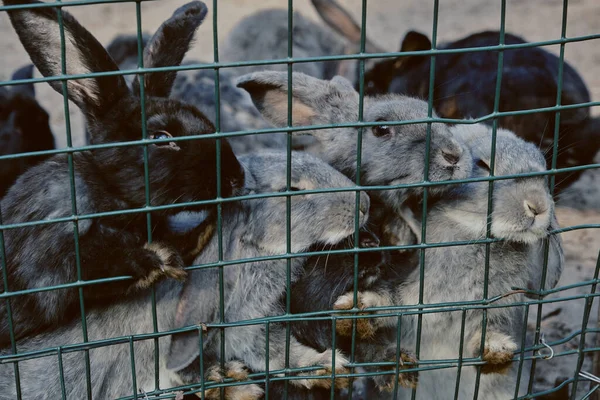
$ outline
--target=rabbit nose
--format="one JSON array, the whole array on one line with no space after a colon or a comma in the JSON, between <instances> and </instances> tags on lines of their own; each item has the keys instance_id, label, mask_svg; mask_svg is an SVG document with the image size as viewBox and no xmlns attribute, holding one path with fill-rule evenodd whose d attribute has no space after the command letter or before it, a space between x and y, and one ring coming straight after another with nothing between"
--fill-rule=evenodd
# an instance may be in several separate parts
<instances>
[{"instance_id":1,"label":"rabbit nose","mask_svg":"<svg viewBox=\"0 0 600 400\"><path fill-rule=\"evenodd\" d=\"M541 214L542 214L546 211L546 207L542 205L526 200L524 200L524 206L526 214L531 217L535 217Z\"/></svg>"},{"instance_id":2,"label":"rabbit nose","mask_svg":"<svg viewBox=\"0 0 600 400\"><path fill-rule=\"evenodd\" d=\"M460 160L460 154L457 152L451 150L445 149L447 150L442 150L442 155L443 157L448 163L452 165L456 165Z\"/></svg>"}]
</instances>

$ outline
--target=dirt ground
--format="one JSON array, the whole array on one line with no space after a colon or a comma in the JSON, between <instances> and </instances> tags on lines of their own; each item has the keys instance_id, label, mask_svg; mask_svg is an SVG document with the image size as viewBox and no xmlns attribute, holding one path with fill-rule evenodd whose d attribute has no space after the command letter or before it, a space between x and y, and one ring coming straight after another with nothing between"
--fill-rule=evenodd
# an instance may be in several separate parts
<instances>
[{"instance_id":1,"label":"dirt ground","mask_svg":"<svg viewBox=\"0 0 600 400\"><path fill-rule=\"evenodd\" d=\"M433 2L420 0L373 0L367 3L367 30L369 38L386 49L397 51L401 38L408 29L415 29L430 34L432 29ZM532 42L560 38L563 7L563 0L508 0L506 7L506 29ZM442 0L439 7L438 41L450 41L479 30L498 29L500 25L500 0ZM133 2L67 7L103 44L108 44L116 34L136 32L136 10ZM567 263L561 285L567 285L591 279L597 262L600 245L600 229L583 229L563 234ZM549 304L543 307L544 321L542 327L548 341L557 341L567 337L581 329L583 314L583 300ZM593 100L600 100L600 40L571 43L566 46L565 57L583 77L589 88ZM287 8L287 0L218 0L218 34L221 40L240 19L260 8L276 7ZM570 0L568 6L566 37L600 33L600 7L597 0ZM14 69L27 62L28 58L11 27L4 12L0 16L0 80L7 80ZM548 389L557 378L574 377L576 357L571 356L538 362L537 389ZM66 131L61 97L52 91L46 83L40 83L36 87L41 102L51 114L51 122L59 147L65 147ZM141 8L143 30L153 32L172 11L188 0L158 0L143 3ZM597 190L589 202L595 210L575 210L561 207L557 212L562 226L600 223L600 194ZM213 62L212 5L208 2L211 13L199 31L196 42L188 57ZM80 115L71 104L73 141L75 146L83 144L83 121ZM587 174L579 185L584 188L600 187L599 170ZM308 0L295 0L294 8L318 21L317 16ZM358 0L339 0L357 19L360 15L362 2ZM556 351L577 349L581 336L576 336L556 347ZM559 293L561 297L590 292L590 285ZM587 334L585 347L593 347L596 339L593 334ZM597 311L595 306L588 326L597 327ZM582 370L592 372L591 357L587 357ZM579 392L584 393L588 387L588 382L579 385ZM559 46L545 47L558 54ZM600 107L595 107L593 114L600 115ZM532 306L532 325L535 313Z\"/></svg>"}]
</instances>

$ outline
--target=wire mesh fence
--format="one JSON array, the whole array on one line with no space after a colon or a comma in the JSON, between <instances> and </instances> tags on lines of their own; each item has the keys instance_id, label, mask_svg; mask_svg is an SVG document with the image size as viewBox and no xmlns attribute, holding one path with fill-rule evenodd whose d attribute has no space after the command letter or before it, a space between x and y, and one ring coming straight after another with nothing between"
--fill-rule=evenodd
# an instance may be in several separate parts
<instances>
[{"instance_id":1,"label":"wire mesh fence","mask_svg":"<svg viewBox=\"0 0 600 400\"><path fill-rule=\"evenodd\" d=\"M518 310L520 330L511 363L516 378L509 390L519 400L555 394L561 398L590 398L600 385L582 369L585 357L600 350L597 344L590 347L585 337L598 335L598 327L589 326L600 268L599 254L593 276L588 280L550 288L546 286L551 247L544 241L541 271L533 288L513 284L503 293L489 292L491 252L506 241L492 232L494 197L498 182L542 177L548 180L551 195L560 176L600 168L599 163L558 167L561 117L573 110L600 106L598 101L563 102L564 55L567 44L598 39L600 34L567 37L568 0L563 0L561 38L540 42L506 43L506 0L502 1L496 45L454 48L438 45L439 0L434 0L430 50L368 52L367 0L362 0L359 47L344 54L298 57L294 52L294 0L287 3L287 54L278 59L220 62L218 0L207 5L211 13L214 48L212 64L195 62L179 65L147 65L140 1L136 2L136 68L87 72L69 65L78 31L64 24L63 5L82 7L109 1L80 0L76 1L37 3L5 0L0 12L16 15L20 10L55 9L60 38L55 60L60 59L59 73L37 79L27 78L0 82L0 88L37 82L61 83L67 148L0 155L0 162L16 162L27 157L66 154L69 213L35 216L5 223L12 208L7 201L0 203L0 247L4 289L0 296L5 305L9 340L0 356L0 363L11 368L10 382L0 384L7 398L32 398L31 367L37 362L48 374L36 377L65 399L83 393L86 398L181 398L190 394L203 398L235 398L231 387L250 397L297 398L295 382L304 380L321 381L328 398L354 397L357 387L351 383L380 376L398 376L390 385L390 398L419 398L419 385L407 392L397 391L407 378L437 370L453 370L452 392L440 394L440 398L463 398L461 375L475 374L471 398L495 395L486 388L489 360L485 359L488 314L500 309ZM90 278L85 271L81 232L96 220L142 217L147 244L156 241L156 230L163 213L194 210L214 210L215 260L185 265L189 280L198 271L216 271L217 293L212 293L219 306L212 319L181 322L179 315L192 294L170 284L154 286L138 297L122 293L111 301L150 315L134 333L116 334L127 312L103 303L99 311L115 317L114 327L89 305L84 292L94 286L132 282L133 276L120 274ZM414 56L429 58L426 116L400 120L385 120L385 127L426 126L422 180L374 184L365 180L365 136L383 122L365 115L367 81L371 61L400 60ZM140 139L101 140L81 146L73 146L69 97L75 89L69 82L133 75L138 76ZM150 75L178 71L205 71L214 79L214 132L155 138L147 105ZM245 67L269 68L282 64L288 76L281 88L285 92L283 126L223 130L221 102L223 73ZM436 69L444 55L497 52L492 112L476 118L438 117L435 107ZM298 123L294 84L299 76L292 73L300 65L322 62L339 63L356 59L358 101L355 118L329 123ZM80 193L75 157L118 149L143 148L140 165L143 182L141 202L112 210L89 210ZM44 284L42 273L38 283L29 287L11 281L11 255L6 253L5 236L11 231L53 226L70 226L76 280ZM207 143L214 140L215 197L165 203L156 202L158 189L151 184L150 154L157 143L178 147L190 142ZM298 132L333 129L356 128L352 178L354 186L296 189L293 176L294 140ZM227 139L281 133L285 133L285 187L280 191L226 193ZM506 51L559 45L560 49L553 106L511 110L502 109L501 98ZM230 259L226 255L230 238L224 236L224 216L231 205L269 198L285 198L285 250ZM295 250L293 198L335 193L354 193L352 245L331 250L324 246ZM468 176L450 181L431 178L432 140L438 123L469 125L487 123L491 126L489 172L488 176ZM537 113L553 115L553 145L548 169L495 175L497 143L502 119ZM300 312L292 311L295 262L344 255L352 255L351 308ZM399 245L387 242L372 248L361 247L361 191L376 199L382 192L419 190L417 242ZM484 237L428 242L427 222L439 188L480 183L486 185L487 210ZM480 245L485 257L481 287L477 287L477 299L429 303L424 291L427 261L432 249L463 247ZM229 321L228 269L278 261L286 271L281 313ZM399 252L414 254L419 277L415 303L397 303L363 307L360 286L361 258L379 252ZM69 309L69 315L77 315L77 332L58 327L37 332L38 347L15 334L13 312L16 303L34 295L42 300L49 292L65 293L65 289L77 291L76 309ZM293 323L306 323L308 328L327 323L331 332L329 348L336 349L340 341L349 340L346 369L335 368L340 353L331 353L330 369L319 366L294 366ZM230 344L226 333L247 327L261 327L266 364L261 371L251 367L248 374L210 375L215 358L225 371L225 355L234 346L244 347L243 341ZM453 329L459 328L458 358L442 355L438 358L422 357L421 335L427 317L453 313ZM580 329L552 342L543 339L544 305L580 301L584 308ZM360 327L390 320L395 339L394 354L386 359L358 360L356 354L362 340ZM196 380L167 378L164 373L172 347L171 336L191 334L193 339L187 350L194 361L185 366L194 370ZM576 368L553 388L536 389L536 367L547 359L576 355ZM481 323L476 355L466 354L471 341L465 335L471 316L477 314ZM415 332L414 359L402 359L405 325ZM599 220L583 224L552 228L552 235L578 230L600 228ZM131 389L127 395L111 389L116 374L126 376ZM280 326L286 327L284 349L274 350L270 343ZM165 315L161 308L167 301L177 302L177 317ZM218 342L220 355L205 354L207 341ZM554 351L557 346L578 337L578 345L569 350ZM284 365L270 363L276 351L284 351ZM340 321L351 321L349 334L339 336ZM344 393L339 392L344 377L351 381ZM567 290L583 288L583 293L565 295ZM74 327L66 315L59 325ZM76 382L70 380L74 371L83 373ZM123 371L122 357L126 358L129 370ZM536 323L527 327L533 314ZM152 375L151 387L146 376Z\"/></svg>"}]
</instances>

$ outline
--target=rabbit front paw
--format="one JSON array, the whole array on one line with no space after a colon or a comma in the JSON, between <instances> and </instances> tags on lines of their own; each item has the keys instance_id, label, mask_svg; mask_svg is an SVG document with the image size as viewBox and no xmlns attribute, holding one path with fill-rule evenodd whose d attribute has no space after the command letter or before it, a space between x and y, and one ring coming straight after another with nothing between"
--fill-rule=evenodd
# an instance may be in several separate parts
<instances>
[{"instance_id":1,"label":"rabbit front paw","mask_svg":"<svg viewBox=\"0 0 600 400\"><path fill-rule=\"evenodd\" d=\"M336 388L340 389L347 388L349 384L349 378L345 377L338 377L337 374L348 374L349 370L344 366L350 362L337 350L335 350L335 364L332 363L334 352L330 349L318 354L309 358L301 360L299 367L320 366L324 368L306 373L301 373L301 375L326 376L331 376L334 370L336 375L334 384ZM318 379L308 379L292 380L290 383L310 389L315 387L319 387L327 389L331 388L332 378L320 378Z\"/></svg>"},{"instance_id":2,"label":"rabbit front paw","mask_svg":"<svg viewBox=\"0 0 600 400\"><path fill-rule=\"evenodd\" d=\"M210 367L207 372L207 379L219 383L229 380L238 381L247 381L249 374L247 367L241 362L235 360L226 363L223 369L219 365ZM250 383L246 385L227 386L223 388L224 394L224 399L229 400L255 400L263 398L264 390L257 384ZM220 392L221 388L211 388L204 391L204 398L208 400L214 400L221 399ZM202 397L202 393L198 392L195 396Z\"/></svg>"},{"instance_id":3,"label":"rabbit front paw","mask_svg":"<svg viewBox=\"0 0 600 400\"><path fill-rule=\"evenodd\" d=\"M388 305L391 303L378 293L371 291L357 292L357 309L362 310L368 308ZM382 318L373 319L365 318L356 318L356 330L360 339L372 339L380 326ZM354 296L351 291L339 297L334 304L333 310L351 310L354 305ZM342 336L350 336L352 333L352 325L353 319L338 319L336 322L336 332ZM368 313L359 312L358 315L367 315Z\"/></svg>"},{"instance_id":4,"label":"rabbit front paw","mask_svg":"<svg viewBox=\"0 0 600 400\"><path fill-rule=\"evenodd\" d=\"M143 272L134 285L136 289L146 289L164 277L167 277L182 281L187 277L187 272L183 269L184 265L183 260L176 250L169 246L158 242L144 244L144 249L152 254L150 265L146 265Z\"/></svg>"},{"instance_id":5,"label":"rabbit front paw","mask_svg":"<svg viewBox=\"0 0 600 400\"><path fill-rule=\"evenodd\" d=\"M487 362L481 368L482 374L497 373L506 373L511 366L514 352L518 347L511 337L499 332L488 332L485 339L485 343L482 360ZM481 334L479 331L471 341L469 346L474 356L479 356L481 340Z\"/></svg>"},{"instance_id":6,"label":"rabbit front paw","mask_svg":"<svg viewBox=\"0 0 600 400\"><path fill-rule=\"evenodd\" d=\"M418 383L418 372L403 372L403 370L415 367L418 362L418 360L415 355L408 351L401 348L398 360L398 375L394 374L379 375L372 377L379 391L386 391L390 392L394 390L396 381L398 382L398 386L408 388L416 388ZM383 361L387 361L396 362L396 346L394 345L387 348L383 356ZM391 368L395 373L396 366Z\"/></svg>"}]
</instances>

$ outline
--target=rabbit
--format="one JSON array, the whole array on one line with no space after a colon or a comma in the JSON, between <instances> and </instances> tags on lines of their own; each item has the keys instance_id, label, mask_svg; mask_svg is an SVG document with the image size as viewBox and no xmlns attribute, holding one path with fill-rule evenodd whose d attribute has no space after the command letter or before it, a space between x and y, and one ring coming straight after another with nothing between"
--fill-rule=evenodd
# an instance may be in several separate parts
<instances>
[{"instance_id":1,"label":"rabbit","mask_svg":"<svg viewBox=\"0 0 600 400\"><path fill-rule=\"evenodd\" d=\"M498 51L442 54L436 56L433 101L434 108L441 117L462 119L467 117L476 118L491 114L494 109L498 63ZM498 111L503 112L556 106L560 58L538 46L505 50L502 67L502 80ZM429 93L430 57L414 55L387 59L379 62L365 73L365 91L371 95L391 92L427 98ZM593 158L600 149L600 131L594 119L590 118L589 106L571 109L561 110L560 117L557 168L564 168L593 163ZM538 145L546 157L547 167L551 167L553 153L555 122L555 112L537 112L532 114L506 116L498 118L498 126L511 130L524 139ZM582 78L569 63L563 62L561 105L568 105L590 102L590 95ZM483 31L453 42L440 44L437 48L444 49L472 48L499 45L500 31ZM422 51L431 50L432 44L427 36L410 30L403 39L400 51ZM557 194L579 178L582 171L560 173L556 177L556 188ZM504 39L507 45L528 43L521 37L506 32Z\"/></svg>"},{"instance_id":2,"label":"rabbit","mask_svg":"<svg viewBox=\"0 0 600 400\"><path fill-rule=\"evenodd\" d=\"M522 308L509 305L523 301L523 293L513 291L512 287L525 288L531 280L541 285L542 258L539 250L547 239L550 243L550 259L544 288L551 289L557 284L565 261L560 236L551 232L558 229L553 203L545 177L537 176L494 181L491 229L491 237L505 240L490 244L489 263L488 298L508 294L494 302L492 306L505 306L488 309L483 355L480 354L482 330L480 309L470 309L465 313L464 336L460 337L462 316L460 311L447 312L441 308L438 312L423 315L419 357L420 361L480 357L484 362L479 389L479 397L487 399L504 399L513 397L515 389L516 367L512 360L524 331ZM460 246L428 248L425 253L423 304L475 301L483 299L483 283L486 253L484 243ZM477 240L486 236L488 198L488 181L462 184L428 211L427 243ZM495 176L545 171L545 161L538 147L519 138L510 131L499 129L497 133ZM485 176L490 173L490 128L482 124L454 126L455 134L470 146L475 165L473 177ZM444 399L454 394L457 383L457 371L454 367L420 372L417 399ZM393 304L411 305L419 303L420 271L416 269L410 276L397 284L391 300ZM470 366L462 366L458 399L472 398L474 394L476 369ZM409 349L415 349L417 315L403 316L401 344ZM372 291L358 294L361 307L390 305L390 299ZM350 309L353 305L350 292L336 301L336 309ZM380 324L397 324L397 318L383 318ZM399 398L410 398L411 393L400 388ZM464 344L463 354L459 355L459 342Z\"/></svg>"},{"instance_id":3,"label":"rabbit","mask_svg":"<svg viewBox=\"0 0 600 400\"><path fill-rule=\"evenodd\" d=\"M51 150L55 148L54 136L49 125L49 116L45 109L36 101L34 85L29 83L0 88L0 156L36 151ZM2 198L8 189L25 170L43 161L48 156L32 156L23 158L0 160L0 198ZM33 65L29 64L21 67L13 73L12 80L31 79L33 75Z\"/></svg>"},{"instance_id":4,"label":"rabbit","mask_svg":"<svg viewBox=\"0 0 600 400\"><path fill-rule=\"evenodd\" d=\"M333 309L334 303L337 298L353 288L354 284L355 254L351 253L333 254L310 256L304 264L304 271L297 281L292 284L290 298L290 314L300 314ZM375 251L358 254L357 291L367 291L375 287L380 288L395 280L400 280L412 271L408 262L406 270L394 269L391 262L399 262L395 254L389 251ZM291 333L303 344L323 352L332 346L332 323L330 319L320 320L310 319L290 322ZM367 319L358 319L356 325L361 339L356 344L356 359L359 363L362 356L371 360L373 356L369 354L363 355L366 349L374 346L379 341L369 332L362 332L362 328L371 326L362 323ZM330 398L330 389L315 388L309 390L287 386L287 399ZM364 228L359 232L359 248L378 248L380 239L372 232ZM399 373L397 379L399 384L408 387L416 387L418 380L417 373ZM346 354L352 354L352 344L347 335L337 335L335 345ZM285 388L282 382L271 382L269 386L269 397L282 399ZM393 387L393 375L383 375L374 377L382 390ZM416 358L408 351L400 348L400 371L402 371L404 362L417 363ZM367 386L364 378L355 378L353 385L354 396L358 392L366 393ZM354 235L331 248L332 250L353 249ZM384 356L377 361L396 361L396 346ZM323 245L313 247L312 251L323 251ZM281 308L285 309L286 297L281 298ZM344 388L335 395L344 398ZM376 372L377 368L366 368L370 372ZM394 288L388 287L389 292Z\"/></svg>"},{"instance_id":5,"label":"rabbit","mask_svg":"<svg viewBox=\"0 0 600 400\"><path fill-rule=\"evenodd\" d=\"M132 356L135 363L136 387L149 394L155 389L155 350L159 360L160 394L173 393L181 378L166 367L172 335L160 335L156 349L153 339L137 340L133 342L133 356L127 341L117 340L111 344L95 345L89 352L91 384L89 388L91 395L87 394L85 353L81 351L62 352L60 366L56 354L44 354L44 350L59 346L85 343L80 322L73 320L34 336L21 339L17 343L19 353L42 351L42 356L19 361L18 366L21 398L46 400L62 398L76 400L87 398L106 400L125 397L136 393L131 372ZM131 296L87 311L87 341L97 341L119 337L152 333L154 329L151 306L153 297L148 290L137 296ZM170 279L156 283L157 326L162 333L182 327L176 325L177 310L185 299L181 296L185 283ZM15 370L10 349L4 348L0 352L3 361L0 367L0 400L17 399ZM219 383L224 379L248 380L248 368L235 359L221 367L217 365L206 366L206 379ZM263 388L250 381L247 385L226 387L224 399L237 400L242 393L244 399L251 400L262 398ZM208 400L221 399L219 388L206 388L204 398ZM62 397L61 374L64 378L65 397ZM189 350L197 353L198 347ZM192 278L195 272L189 272Z\"/></svg>"},{"instance_id":6,"label":"rabbit","mask_svg":"<svg viewBox=\"0 0 600 400\"><path fill-rule=\"evenodd\" d=\"M229 69L221 69L219 73L220 125L220 132L236 132L252 129L264 129L270 127L253 105L247 93L235 86L235 77ZM216 124L216 111L215 94L216 78L215 71L211 69L181 70L177 75L172 90L171 97L195 106L203 112L209 120ZM229 143L236 155L268 150L286 149L287 143L286 134L278 133L261 134L234 136L228 138ZM106 48L121 70L138 68L138 40L137 35L118 35ZM302 141L297 141L291 147L296 150L302 150L304 145ZM201 64L201 62L194 60L188 60L183 64ZM142 44L146 45L149 36L144 33Z\"/></svg>"},{"instance_id":7,"label":"rabbit","mask_svg":"<svg viewBox=\"0 0 600 400\"><path fill-rule=\"evenodd\" d=\"M183 295L194 299L194 303L180 312L184 316L182 325L217 322L222 319L226 323L283 315L284 309L279 301L286 289L286 259L276 259L225 266L223 270L224 301L222 305L225 314L221 316L219 302L219 269L207 268L197 271L188 279ZM283 196L242 201L223 211L222 226L223 262L260 256L272 256L286 253L286 200ZM300 194L291 198L291 253L303 252L313 246L334 245L353 232L357 213L359 227L368 219L369 199L365 193L360 194L360 209L355 211L356 193L351 191L316 194ZM208 331L208 338L203 341L203 361L207 366L218 362L222 356L224 361L239 360L255 372L278 370L286 367L286 332L284 324L270 323L268 337L264 324L259 323L225 328L224 354L220 355L221 341L217 329ZM263 152L239 157L246 170L246 188L249 194L255 194L286 191L286 152ZM292 152L291 167L291 191L331 188L355 187L353 182L318 158L303 152ZM302 376L345 372L346 359L338 350L329 348L317 350L302 344L292 335L289 350L289 368L298 368L320 365L325 367L324 371L303 372ZM189 348L198 348L199 334L195 331L174 336L168 366L182 377L183 383L195 382L199 377L197 354L190 352ZM215 236L193 263L198 265L217 262L219 243ZM331 379L303 379L290 380L290 385L310 389L314 387L330 387ZM292 283L301 277L306 257L291 258L290 274ZM335 385L344 387L345 378L338 378ZM267 345L270 357L266 359ZM331 359L335 353L335 365Z\"/></svg>"},{"instance_id":8,"label":"rabbit","mask_svg":"<svg viewBox=\"0 0 600 400\"><path fill-rule=\"evenodd\" d=\"M251 257L284 254L286 250L286 200L283 196L224 203L222 213L223 261L231 261ZM286 261L282 259L224 266L226 322L276 315L280 312L279 299L285 289ZM292 234L291 253L304 251L318 242L333 245L353 232L356 214L354 191L333 193L294 195L291 199ZM185 283L165 279L156 284L157 316L160 331L164 332L200 323L218 322L218 296L214 296L217 268L191 270ZM226 366L224 370L214 367L219 346L218 329L208 329L208 337L204 339L204 361L207 379L216 380L227 377L246 381L248 370L264 370L265 346L250 347L250 340L264 340L263 326L234 327L226 330ZM153 332L150 295L145 291L143 296L135 296L88 311L87 326L90 341ZM127 342L90 350L93 398L116 398L131 394L131 360ZM168 387L200 381L193 369L199 356L198 336L196 331L190 334L181 333L161 336L159 341L161 382ZM265 152L239 157L246 174L244 194L268 194L286 189L286 152ZM293 152L291 168L291 190L354 187L350 180L313 155ZM60 398L59 370L56 355L19 362L19 373L23 398ZM81 328L76 320L55 329L18 342L18 349L22 353L63 345L82 342ZM85 366L81 352L65 352L62 357L63 371L68 398L78 399L86 397ZM153 346L151 339L134 341L137 387L149 392L154 384ZM292 340L291 366L322 364L331 367L332 350L319 352ZM8 362L0 365L0 399L15 398L14 368ZM250 380L247 385L227 387L226 398L259 398L263 390ZM218 260L219 238L215 234L194 263L207 264ZM283 347L285 342L285 330L272 323L269 336L273 347ZM363 225L368 216L369 200L366 194L360 193L359 225ZM271 350L270 369L282 368L284 353ZM176 229L182 231L193 227L199 222L190 217L180 219ZM293 258L292 263L292 277L297 278L302 271L303 258ZM340 373L346 358L336 353L336 367ZM209 399L219 398L219 389L208 389L205 393ZM305 383L318 386L330 381L324 379L317 379ZM10 351L4 350L1 356L7 356ZM242 340L245 346L236 346ZM249 397L234 397L243 394Z\"/></svg>"},{"instance_id":9,"label":"rabbit","mask_svg":"<svg viewBox=\"0 0 600 400\"><path fill-rule=\"evenodd\" d=\"M402 125L388 125L387 121L407 121L427 118L427 104L421 100L399 95L391 95L380 97L364 97L364 122L382 122L378 125L363 129L360 175L362 185L398 185L423 181L427 140L427 125L423 123ZM293 126L348 123L358 121L359 95L348 80L338 75L330 81L322 80L300 73L294 73L292 77L292 102ZM399 189L372 191L372 200L382 206L373 207L372 219L388 227L381 238L386 245L414 244L420 241L420 223L406 204L412 198L421 198L422 187L410 187ZM238 86L249 92L256 107L268 121L279 127L287 126L287 72L265 71L244 75L238 79ZM431 124L431 135L429 171L429 181L447 181L469 177L471 168L470 157L463 157L465 152L462 144L454 138L446 124ZM301 134L311 134L319 144L310 150L352 179L356 179L358 128L334 127L302 131ZM439 185L428 188L431 196L441 196L448 186Z\"/></svg>"},{"instance_id":10,"label":"rabbit","mask_svg":"<svg viewBox=\"0 0 600 400\"><path fill-rule=\"evenodd\" d=\"M293 12L293 58L301 58L351 54L360 52L360 28L341 6L331 0L312 0L312 4L328 26L314 22L297 12ZM226 37L221 47L221 62L229 62L260 60L283 59L288 58L288 9L265 9L243 18ZM337 75L341 75L354 82L358 79L358 69L359 63L355 60L338 60L340 61L294 63L292 69L296 72L301 72L320 79L330 79ZM287 63L252 66L244 66L232 68L232 73L239 76L263 70L287 71ZM375 53L384 52L367 38L365 45L365 52ZM366 59L365 64L368 68L376 62L372 59Z\"/></svg>"},{"instance_id":11,"label":"rabbit","mask_svg":"<svg viewBox=\"0 0 600 400\"><path fill-rule=\"evenodd\" d=\"M2 263L8 276L8 285L3 292L36 289L78 281L129 275L135 279L86 286L82 288L86 309L146 288L164 276L184 280L183 262L194 258L212 232L212 217L185 235L172 235L168 228L168 218L182 211L202 211L212 213L213 205L203 205L151 211L151 228L155 242L148 242L148 217L142 213L124 213L96 218L78 218L77 222L46 223L54 219L144 207L146 203L144 184L144 149L140 146L104 147L72 154L74 197L75 208L71 203L69 160L66 154L57 155L30 169L18 179L0 203L3 220L6 225L43 221L39 224L4 229L5 258ZM191 105L167 98L175 76L174 72L149 73L144 78L146 121L148 132L147 145L150 206L158 206L216 198L217 192L215 140L167 141L174 136L197 135L214 132L214 127L202 113ZM78 80L68 80L68 97L85 112L93 144L114 143L142 139L142 127L138 82L133 82L134 92L130 91L120 75ZM60 75L59 51L60 37L49 32L58 32L57 10L39 7L28 9L13 9L8 12L11 22L34 63L44 76ZM37 291L10 302L15 340L68 320L78 312L78 289L71 288L51 291ZM158 67L179 64L207 11L203 2L191 2L175 11L150 40L144 54L146 67ZM109 71L116 71L117 67L97 40L68 13L63 12L68 57L66 67L69 74ZM221 140L221 196L228 197L243 186L244 172L226 140ZM7 301L0 304L0 343L5 346L10 339ZM34 1L6 0L5 5L42 4ZM51 86L60 92L62 84L52 80ZM75 232L79 238L78 248L74 241Z\"/></svg>"}]
</instances>

